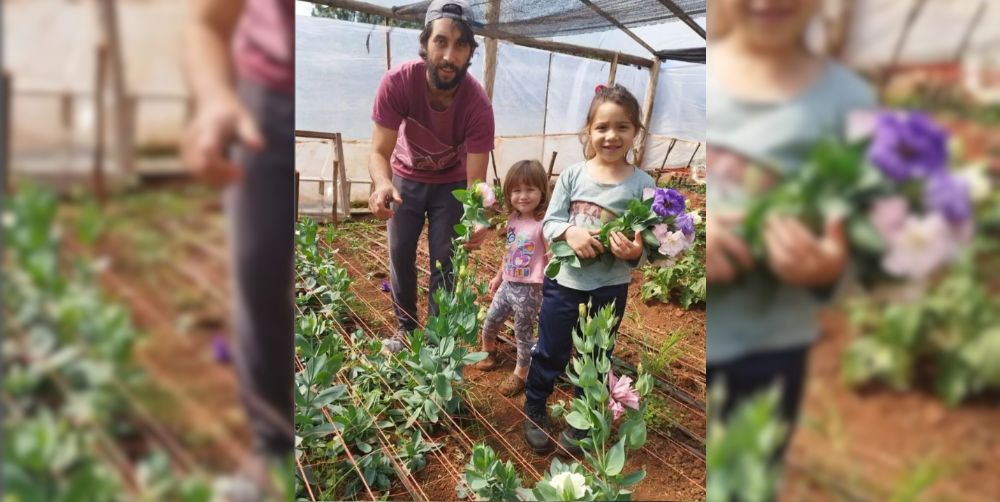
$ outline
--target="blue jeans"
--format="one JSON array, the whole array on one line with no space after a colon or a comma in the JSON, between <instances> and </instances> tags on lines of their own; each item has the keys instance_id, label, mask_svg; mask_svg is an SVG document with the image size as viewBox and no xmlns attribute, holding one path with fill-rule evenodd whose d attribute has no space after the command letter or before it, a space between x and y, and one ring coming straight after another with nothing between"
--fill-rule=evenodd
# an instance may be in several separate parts
<instances>
[{"instance_id":1,"label":"blue jeans","mask_svg":"<svg viewBox=\"0 0 1000 502\"><path fill-rule=\"evenodd\" d=\"M525 409L543 410L553 390L555 381L564 371L571 358L573 347L572 334L578 323L580 303L591 303L591 311L595 312L606 305L614 303L614 312L618 319L613 330L617 331L624 313L628 292L628 284L611 285L588 291L578 290L559 285L556 281L546 278L543 287L543 301L539 319L539 334L538 341L532 350L532 357L525 389Z\"/></svg>"}]
</instances>

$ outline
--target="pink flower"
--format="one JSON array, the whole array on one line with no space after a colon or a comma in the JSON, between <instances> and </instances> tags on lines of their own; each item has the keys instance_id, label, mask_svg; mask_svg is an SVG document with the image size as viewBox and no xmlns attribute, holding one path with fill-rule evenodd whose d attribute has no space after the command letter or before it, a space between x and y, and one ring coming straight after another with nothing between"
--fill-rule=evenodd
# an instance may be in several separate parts
<instances>
[{"instance_id":1,"label":"pink flower","mask_svg":"<svg viewBox=\"0 0 1000 502\"><path fill-rule=\"evenodd\" d=\"M675 257L689 246L693 239L689 240L680 230L677 231L669 232L664 240L660 241L661 245L658 251L661 254L670 257Z\"/></svg>"},{"instance_id":2,"label":"pink flower","mask_svg":"<svg viewBox=\"0 0 1000 502\"><path fill-rule=\"evenodd\" d=\"M926 278L948 261L953 258L960 246L959 237L949 226L945 219L938 213L923 217L908 216L902 228L890 241L890 246L882 261L882 266L889 274L910 279L921 280Z\"/></svg>"},{"instance_id":3,"label":"pink flower","mask_svg":"<svg viewBox=\"0 0 1000 502\"><path fill-rule=\"evenodd\" d=\"M887 241L892 241L903 228L907 218L908 212L908 203L903 197L896 196L879 199L875 201L869 213L871 221L881 237Z\"/></svg>"},{"instance_id":4,"label":"pink flower","mask_svg":"<svg viewBox=\"0 0 1000 502\"><path fill-rule=\"evenodd\" d=\"M642 199L644 200L651 199L654 197L655 193L655 188L648 187L643 189L642 195Z\"/></svg>"},{"instance_id":5,"label":"pink flower","mask_svg":"<svg viewBox=\"0 0 1000 502\"><path fill-rule=\"evenodd\" d=\"M490 185L481 182L477 185L477 189L482 197L483 203L484 208L489 208L493 206L496 202L495 194L493 189Z\"/></svg>"},{"instance_id":6,"label":"pink flower","mask_svg":"<svg viewBox=\"0 0 1000 502\"><path fill-rule=\"evenodd\" d=\"M616 378L612 372L608 373L610 394L609 399L609 408L612 412L613 416L613 420L617 420L624 412L626 407L639 410L639 395L631 386L632 381L630 377L624 375L620 378Z\"/></svg>"}]
</instances>

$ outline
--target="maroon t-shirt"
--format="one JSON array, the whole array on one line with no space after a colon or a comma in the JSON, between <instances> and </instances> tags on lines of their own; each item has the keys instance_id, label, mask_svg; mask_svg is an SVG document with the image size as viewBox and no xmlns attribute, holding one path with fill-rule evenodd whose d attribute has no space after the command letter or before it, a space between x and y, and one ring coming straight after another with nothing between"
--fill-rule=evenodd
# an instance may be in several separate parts
<instances>
[{"instance_id":1,"label":"maroon t-shirt","mask_svg":"<svg viewBox=\"0 0 1000 502\"><path fill-rule=\"evenodd\" d=\"M434 111L429 103L426 75L426 63L422 60L414 60L389 71L384 75L378 88L371 118L381 126L398 132L397 141L390 160L394 174L412 181L436 184L449 183L466 180L467 153L487 153L493 149L495 125L492 107L483 87L468 73L459 85L451 105L443 112Z\"/></svg>"},{"instance_id":2,"label":"maroon t-shirt","mask_svg":"<svg viewBox=\"0 0 1000 502\"><path fill-rule=\"evenodd\" d=\"M294 94L294 0L246 0L233 40L233 53L237 74L272 89Z\"/></svg>"}]
</instances>

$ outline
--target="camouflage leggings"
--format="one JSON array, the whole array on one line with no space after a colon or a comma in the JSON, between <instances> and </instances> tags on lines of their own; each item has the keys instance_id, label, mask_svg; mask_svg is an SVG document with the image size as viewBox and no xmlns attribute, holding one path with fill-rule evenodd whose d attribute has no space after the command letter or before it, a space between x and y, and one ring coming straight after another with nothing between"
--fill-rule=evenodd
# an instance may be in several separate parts
<instances>
[{"instance_id":1,"label":"camouflage leggings","mask_svg":"<svg viewBox=\"0 0 1000 502\"><path fill-rule=\"evenodd\" d=\"M516 283L504 281L495 294L483 325L483 340L489 344L495 342L499 331L508 317L513 313L517 353L517 366L526 367L530 365L531 355L531 349L536 339L536 328L542 301L542 284Z\"/></svg>"}]
</instances>

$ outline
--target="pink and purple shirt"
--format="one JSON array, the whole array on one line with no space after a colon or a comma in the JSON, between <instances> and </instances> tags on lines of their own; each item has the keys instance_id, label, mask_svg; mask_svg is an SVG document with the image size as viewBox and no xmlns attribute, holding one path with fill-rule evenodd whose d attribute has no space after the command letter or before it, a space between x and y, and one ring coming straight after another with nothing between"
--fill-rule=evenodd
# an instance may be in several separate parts
<instances>
[{"instance_id":1,"label":"pink and purple shirt","mask_svg":"<svg viewBox=\"0 0 1000 502\"><path fill-rule=\"evenodd\" d=\"M239 76L253 81L270 89L290 94L294 92L294 0L246 0L233 38L232 49L236 72Z\"/></svg>"},{"instance_id":2,"label":"pink and purple shirt","mask_svg":"<svg viewBox=\"0 0 1000 502\"><path fill-rule=\"evenodd\" d=\"M517 213L513 213L508 217L507 232L507 252L504 258L502 273L502 279L508 282L542 284L544 276L544 270L548 262L542 229L542 221L531 218L522 217Z\"/></svg>"},{"instance_id":3,"label":"pink and purple shirt","mask_svg":"<svg viewBox=\"0 0 1000 502\"><path fill-rule=\"evenodd\" d=\"M407 180L435 184L451 183L466 180L467 154L472 153L487 153L493 149L495 126L492 105L483 88L472 76L467 74L459 85L453 101L446 110L439 112L431 108L427 89L426 64L423 60L414 60L389 71L384 75L377 91L371 119L381 126L398 132L396 144L390 161L393 173Z\"/></svg>"}]
</instances>

